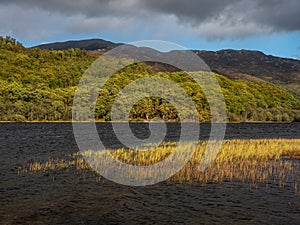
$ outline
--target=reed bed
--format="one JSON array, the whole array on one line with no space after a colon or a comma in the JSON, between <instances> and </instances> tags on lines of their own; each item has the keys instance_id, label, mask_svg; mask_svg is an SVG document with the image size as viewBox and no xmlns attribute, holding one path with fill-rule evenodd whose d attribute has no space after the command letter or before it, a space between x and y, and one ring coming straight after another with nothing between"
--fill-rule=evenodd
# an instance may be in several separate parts
<instances>
[{"instance_id":1,"label":"reed bed","mask_svg":"<svg viewBox=\"0 0 300 225\"><path fill-rule=\"evenodd\" d=\"M195 151L188 163L179 171L168 180L168 182L194 182L207 183L214 182L235 181L249 182L253 183L270 182L278 184L280 187L284 187L287 183L293 183L296 190L300 177L300 139L259 139L257 140L227 140L223 141L221 149L213 163L204 171L199 171L199 165L202 159L203 153L208 142L203 140L199 142ZM85 159L92 159L97 163L97 158L103 154L103 151L88 151L84 152L80 152L67 156L66 159L51 159L45 162L37 162L31 163L19 169L19 172L35 172L53 170L67 170L74 168L81 171L92 170L90 166L85 161ZM118 149L109 151L110 155L117 160L129 164L139 166L147 166L159 162L172 154L177 143L163 143L147 151L139 150ZM191 144L186 143L187 149Z\"/></svg>"}]
</instances>

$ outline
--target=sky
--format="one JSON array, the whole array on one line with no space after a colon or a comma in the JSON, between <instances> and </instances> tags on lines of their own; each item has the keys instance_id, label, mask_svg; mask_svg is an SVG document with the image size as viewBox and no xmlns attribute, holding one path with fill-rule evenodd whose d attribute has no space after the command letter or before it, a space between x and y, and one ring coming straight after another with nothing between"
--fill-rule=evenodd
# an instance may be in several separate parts
<instances>
[{"instance_id":1,"label":"sky","mask_svg":"<svg viewBox=\"0 0 300 225\"><path fill-rule=\"evenodd\" d=\"M95 38L99 38L115 42L126 43L144 40L156 40L169 41L190 49L209 50L234 49L241 49L258 50L270 55L300 59L300 17L299 13L300 5L300 0L0 0L0 35L13 37L28 47L43 43L71 40L77 40Z\"/></svg>"}]
</instances>

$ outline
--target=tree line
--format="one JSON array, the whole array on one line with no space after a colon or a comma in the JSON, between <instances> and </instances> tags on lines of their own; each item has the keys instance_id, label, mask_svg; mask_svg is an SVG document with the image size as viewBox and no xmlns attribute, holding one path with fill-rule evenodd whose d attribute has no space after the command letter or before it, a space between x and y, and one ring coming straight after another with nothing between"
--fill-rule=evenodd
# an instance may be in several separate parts
<instances>
[{"instance_id":1,"label":"tree line","mask_svg":"<svg viewBox=\"0 0 300 225\"><path fill-rule=\"evenodd\" d=\"M10 37L0 37L0 121L63 121L72 119L72 108L74 95L79 81L86 70L98 57L83 50L71 49L62 51L50 50L43 50L36 48L26 48L14 39ZM286 90L266 82L232 80L219 74L214 74L220 84L225 99L228 118L229 121L300 121L300 101ZM95 103L95 119L100 120L111 121L111 108L119 92L127 85L138 78L152 76L164 77L175 82L184 89L194 102L198 112L200 122L209 122L211 117L209 105L203 92L194 80L184 72L154 72L150 66L140 63L131 65L119 71L109 79L99 93L92 93L94 90L87 90L86 95L97 95L98 97ZM149 97L142 99L134 105L130 112L130 119L135 120L149 120L155 117L159 117L167 121L179 121L178 113L171 103L158 97ZM118 107L125 107L121 101Z\"/></svg>"}]
</instances>

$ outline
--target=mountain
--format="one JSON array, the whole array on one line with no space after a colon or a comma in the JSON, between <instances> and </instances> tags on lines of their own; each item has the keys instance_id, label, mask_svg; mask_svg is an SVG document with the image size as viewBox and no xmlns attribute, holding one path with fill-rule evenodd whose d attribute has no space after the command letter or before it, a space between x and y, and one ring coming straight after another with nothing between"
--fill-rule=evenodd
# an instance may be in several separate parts
<instances>
[{"instance_id":1,"label":"mountain","mask_svg":"<svg viewBox=\"0 0 300 225\"><path fill-rule=\"evenodd\" d=\"M267 55L259 51L239 50L223 50L215 52L209 51L193 51L197 54L204 60L213 71L224 75L232 79L249 80L261 80L285 87L295 95L300 98L300 60L285 58L276 57L271 55Z\"/></svg>"},{"instance_id":2,"label":"mountain","mask_svg":"<svg viewBox=\"0 0 300 225\"><path fill-rule=\"evenodd\" d=\"M92 51L93 50L109 50L123 44L119 43L115 43L101 39L90 39L88 40L80 40L61 42L51 43L38 45L33 47L34 48L46 49L51 50L67 50L73 48L79 48L79 49Z\"/></svg>"},{"instance_id":3,"label":"mountain","mask_svg":"<svg viewBox=\"0 0 300 225\"><path fill-rule=\"evenodd\" d=\"M243 74L247 74L252 76L269 80L275 79L283 83L288 84L293 82L300 81L300 60L276 57L271 55L267 55L263 53L258 51L240 50L222 50L217 52L209 51L195 51L211 68L211 69L223 74L234 77Z\"/></svg>"},{"instance_id":4,"label":"mountain","mask_svg":"<svg viewBox=\"0 0 300 225\"><path fill-rule=\"evenodd\" d=\"M287 89L300 99L300 60L285 58L283 58L265 54L259 51L243 50L234 50L228 49L226 50L215 51L193 50L193 51L202 58L207 65L215 72L226 76L232 79L245 80L266 81L283 87ZM65 50L72 48L78 48L87 50L92 54L96 54L100 55L104 52L122 44L119 43L115 43L99 39L90 39L92 40L72 41L40 45L35 47L43 49ZM173 72L177 69L169 65L162 65L155 63L156 64L147 63L153 66L154 64L154 70L159 71L168 71Z\"/></svg>"},{"instance_id":5,"label":"mountain","mask_svg":"<svg viewBox=\"0 0 300 225\"><path fill-rule=\"evenodd\" d=\"M26 48L14 39L9 37L4 38L0 36L0 121L43 121L72 120L73 99L79 82L87 68L96 60L98 56L77 48L57 51L42 50L38 48ZM215 74L223 92L229 121L283 121L287 122L300 121L300 100L284 89L268 82L230 79L226 76ZM130 83L142 77L148 77L155 74L178 83L193 100L199 113L199 121L204 122L209 122L211 118L209 105L204 94L199 86L189 75L181 71L168 72L173 68L162 65L154 65L158 72L163 69L167 72L155 73L152 67L141 63L128 66L119 71L107 80L99 95L96 89L85 89L80 93L82 104L89 104L89 99L83 96L98 96L95 106L95 118L99 120L111 120L111 108L121 90ZM142 99L133 108L130 115L133 120L141 120L159 117L169 121L178 121L178 115L170 103L162 99L152 97ZM150 53L156 57L161 57L165 54L173 54L177 52L159 53L152 49ZM141 50L134 46L129 53L140 54ZM121 108L126 106L126 101L118 101L116 105ZM172 96L176 96L175 90L168 89ZM85 113L81 112L75 115L80 119ZM94 51L101 55L104 51ZM201 76L207 76L204 71ZM161 89L164 87L155 87Z\"/></svg>"}]
</instances>

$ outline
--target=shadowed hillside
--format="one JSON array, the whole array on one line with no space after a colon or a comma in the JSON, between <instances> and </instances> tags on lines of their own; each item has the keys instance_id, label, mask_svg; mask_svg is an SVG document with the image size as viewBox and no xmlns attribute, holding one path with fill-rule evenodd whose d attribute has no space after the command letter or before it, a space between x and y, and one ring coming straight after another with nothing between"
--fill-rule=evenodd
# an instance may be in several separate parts
<instances>
[{"instance_id":1,"label":"shadowed hillside","mask_svg":"<svg viewBox=\"0 0 300 225\"><path fill-rule=\"evenodd\" d=\"M262 80L266 81L283 86L295 94L300 98L300 60L290 59L286 58L282 58L264 54L264 53L258 51L240 50L222 50L217 52L209 51L195 51L210 67L214 71L221 74L225 75L232 79L253 80Z\"/></svg>"},{"instance_id":2,"label":"shadowed hillside","mask_svg":"<svg viewBox=\"0 0 300 225\"><path fill-rule=\"evenodd\" d=\"M74 41L58 42L54 43L44 44L36 46L34 47L37 47L41 49L56 50L67 50L71 48L78 48L84 50L108 50L116 47L122 44L119 44L108 41L101 39L89 39L91 40Z\"/></svg>"},{"instance_id":3,"label":"shadowed hillside","mask_svg":"<svg viewBox=\"0 0 300 225\"><path fill-rule=\"evenodd\" d=\"M74 94L78 83L86 69L97 59L97 55L90 54L85 50L71 48L67 50L42 50L38 48L26 48L14 39L9 37L5 38L0 37L0 121L38 121L71 120ZM215 74L224 94L229 121L300 121L300 101L284 89L269 83L254 79L239 80L231 79L219 74ZM141 63L131 65L119 71L108 80L99 93L92 90L86 90L81 96L99 95L95 106L95 118L99 120L111 120L111 107L120 91L129 83L141 77L156 76L164 77L177 83L192 97L199 114L199 121L204 122L210 122L210 109L205 96L199 86L185 72L173 70L174 68L156 64L155 67ZM130 113L131 120L147 120L157 117L170 121L178 121L179 117L172 105L165 100L153 97L141 99L134 107ZM121 101L118 106L124 107ZM207 75L204 71L203 76Z\"/></svg>"},{"instance_id":4,"label":"shadowed hillside","mask_svg":"<svg viewBox=\"0 0 300 225\"><path fill-rule=\"evenodd\" d=\"M291 92L300 99L300 60L276 57L271 55L267 55L259 51L241 50L228 50L212 51L194 50L194 52L200 56L214 72L224 75L232 79L246 80L265 81L287 88ZM87 50L92 54L100 55L104 52L118 46L119 44L114 43L100 39L91 39L93 40L71 41L57 43L47 44L36 46L43 49L66 50L72 48L78 48ZM167 65L157 65L153 70L160 71L166 71L173 72L177 70Z\"/></svg>"}]
</instances>

